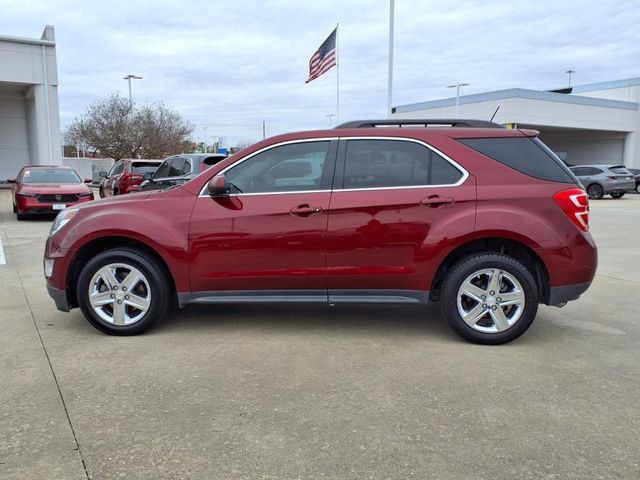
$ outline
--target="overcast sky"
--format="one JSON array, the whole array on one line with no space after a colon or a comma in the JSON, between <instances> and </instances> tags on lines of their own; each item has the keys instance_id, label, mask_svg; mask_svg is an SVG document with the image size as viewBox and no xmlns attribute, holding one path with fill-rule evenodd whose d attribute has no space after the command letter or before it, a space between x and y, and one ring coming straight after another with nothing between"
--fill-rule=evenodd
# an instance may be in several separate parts
<instances>
[{"instance_id":1,"label":"overcast sky","mask_svg":"<svg viewBox=\"0 0 640 480\"><path fill-rule=\"evenodd\" d=\"M135 102L165 101L198 127L193 136L202 141L205 125L209 140L221 135L228 143L261 138L262 120L266 121L268 135L297 130L328 127L328 114L336 113L336 68L306 85L309 58L339 21L341 120L386 117L389 0L290 0L182 1L142 0L110 1L0 0L0 34L39 38L46 23L55 26L58 58L60 113L63 128L84 111L87 106L115 91L128 96L127 83L122 77L130 73L145 77L132 83ZM545 89L567 86L567 69L575 70L574 85L640 76L640 0L568 1L460 1L396 0L396 31L393 105L399 105L449 97L455 92L445 86L459 81L472 84L462 91L467 94L515 87Z\"/></svg>"}]
</instances>

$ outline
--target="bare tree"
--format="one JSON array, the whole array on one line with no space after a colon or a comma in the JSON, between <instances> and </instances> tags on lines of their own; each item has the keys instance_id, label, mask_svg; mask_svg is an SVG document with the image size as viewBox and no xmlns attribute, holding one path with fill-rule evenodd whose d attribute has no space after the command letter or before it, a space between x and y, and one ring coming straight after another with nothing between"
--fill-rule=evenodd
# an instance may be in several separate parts
<instances>
[{"instance_id":1,"label":"bare tree","mask_svg":"<svg viewBox=\"0 0 640 480\"><path fill-rule=\"evenodd\" d=\"M91 105L83 115L72 122L66 133L66 137L73 143L86 145L90 149L117 160L124 158L161 158L181 151L182 142L193 132L193 126L181 118L177 112L162 103L140 106L132 105L129 100L117 94L113 94L105 100Z\"/></svg>"}]
</instances>

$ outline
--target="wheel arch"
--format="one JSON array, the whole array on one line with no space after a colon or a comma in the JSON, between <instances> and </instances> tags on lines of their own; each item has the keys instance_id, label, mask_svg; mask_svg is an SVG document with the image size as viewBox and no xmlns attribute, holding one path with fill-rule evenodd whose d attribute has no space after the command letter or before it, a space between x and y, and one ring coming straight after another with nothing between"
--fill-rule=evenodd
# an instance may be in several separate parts
<instances>
[{"instance_id":1,"label":"wheel arch","mask_svg":"<svg viewBox=\"0 0 640 480\"><path fill-rule=\"evenodd\" d=\"M143 253L155 261L160 269L164 272L168 279L174 294L177 292L174 276L166 261L154 248L140 240L121 236L106 236L93 239L78 249L73 258L70 265L67 276L67 293L70 306L75 307L79 306L76 292L78 279L80 272L89 259L104 251L119 248L127 248L139 251Z\"/></svg>"},{"instance_id":2,"label":"wheel arch","mask_svg":"<svg viewBox=\"0 0 640 480\"><path fill-rule=\"evenodd\" d=\"M469 255L480 253L501 253L512 257L521 262L531 273L536 281L541 303L547 303L549 299L549 274L543 261L533 249L520 241L502 237L486 237L472 240L460 245L450 252L440 264L434 277L430 291L430 298L438 301L443 281L448 271L461 259Z\"/></svg>"}]
</instances>

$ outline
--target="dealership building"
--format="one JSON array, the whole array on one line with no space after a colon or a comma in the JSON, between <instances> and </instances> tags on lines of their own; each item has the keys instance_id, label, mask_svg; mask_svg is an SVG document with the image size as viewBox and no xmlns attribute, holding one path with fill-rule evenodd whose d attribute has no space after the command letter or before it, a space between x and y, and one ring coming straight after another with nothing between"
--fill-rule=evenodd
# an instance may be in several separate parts
<instances>
[{"instance_id":1,"label":"dealership building","mask_svg":"<svg viewBox=\"0 0 640 480\"><path fill-rule=\"evenodd\" d=\"M37 164L46 165L62 163L62 154L57 87L58 83L55 38L54 28L47 25L40 39L13 37L0 35L0 183L8 177L15 177L20 167L27 164Z\"/></svg>"},{"instance_id":2,"label":"dealership building","mask_svg":"<svg viewBox=\"0 0 640 480\"><path fill-rule=\"evenodd\" d=\"M494 121L513 128L534 129L540 131L540 138L562 158L570 164L623 164L629 167L640 168L640 77L577 86L551 91L542 91L517 88L460 96L458 108L455 97L398 106L393 109L391 118L456 118L456 108L458 112L457 118L481 119L488 120L495 114Z\"/></svg>"}]
</instances>

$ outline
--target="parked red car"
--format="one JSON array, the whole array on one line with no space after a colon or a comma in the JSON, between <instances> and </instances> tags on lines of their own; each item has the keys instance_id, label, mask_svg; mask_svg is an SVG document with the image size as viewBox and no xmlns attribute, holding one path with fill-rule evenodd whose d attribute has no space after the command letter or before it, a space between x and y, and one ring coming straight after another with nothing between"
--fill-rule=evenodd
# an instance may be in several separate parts
<instances>
[{"instance_id":1,"label":"parked red car","mask_svg":"<svg viewBox=\"0 0 640 480\"><path fill-rule=\"evenodd\" d=\"M161 164L163 160L141 160L123 159L116 162L108 172L100 172L100 176L104 179L100 182L99 194L101 198L129 193L138 190L141 184L145 179L145 174L153 174Z\"/></svg>"},{"instance_id":2,"label":"parked red car","mask_svg":"<svg viewBox=\"0 0 640 480\"><path fill-rule=\"evenodd\" d=\"M94 196L91 190L85 183L90 183L91 179L82 180L73 168L61 166L26 166L21 169L17 178L8 178L8 182L14 184L12 188L13 210L19 220L23 220L28 214L39 213L56 213L65 208L93 200Z\"/></svg>"},{"instance_id":3,"label":"parked red car","mask_svg":"<svg viewBox=\"0 0 640 480\"><path fill-rule=\"evenodd\" d=\"M509 130L488 122L453 120L354 121L331 130L294 133L267 139L214 166L187 183L165 191L137 193L65 210L58 215L47 241L44 264L49 292L60 311L80 307L87 319L99 330L116 335L139 334L164 316L172 304L243 302L375 303L423 304L439 300L443 315L458 334L473 342L495 344L511 341L526 331L535 317L539 303L560 306L579 297L590 286L596 270L597 250L588 228L588 197L571 171L529 130Z\"/></svg>"}]
</instances>

